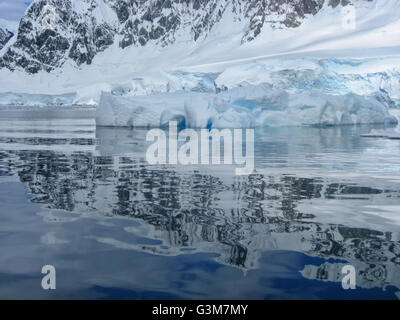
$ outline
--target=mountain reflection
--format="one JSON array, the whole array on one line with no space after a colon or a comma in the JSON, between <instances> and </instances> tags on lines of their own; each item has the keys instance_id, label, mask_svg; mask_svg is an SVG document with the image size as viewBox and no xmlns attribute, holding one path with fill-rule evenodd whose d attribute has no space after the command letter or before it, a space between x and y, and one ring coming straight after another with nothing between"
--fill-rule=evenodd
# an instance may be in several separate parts
<instances>
[{"instance_id":1,"label":"mountain reflection","mask_svg":"<svg viewBox=\"0 0 400 320\"><path fill-rule=\"evenodd\" d=\"M263 251L274 249L299 251L311 256L336 259L343 262L327 262L319 266L307 265L302 272L305 277L327 281L340 281L340 265L349 263L355 266L358 274L357 285L367 288L393 286L400 288L400 246L398 234L393 233L315 221L315 216L300 205L303 201L334 200L346 202L373 198L383 203L390 200L400 202L399 190L395 188L378 188L355 183L339 182L320 177L308 178L287 174L260 174L227 178L202 170L179 171L178 168L149 166L141 159L145 150L141 144L145 132L122 131L122 139L117 129L85 138L62 138L1 138L2 150L0 154L0 176L18 175L20 181L26 184L33 197L32 201L49 208L109 217L120 216L138 219L146 230L146 237L162 241L162 245L139 245L135 248L155 254L175 255L190 252L210 252L219 254L217 261L247 270L255 268ZM69 146L64 150L58 148L56 152L42 146ZM111 155L107 155L106 148L113 148ZM7 149L8 144L15 147Z\"/></svg>"}]
</instances>

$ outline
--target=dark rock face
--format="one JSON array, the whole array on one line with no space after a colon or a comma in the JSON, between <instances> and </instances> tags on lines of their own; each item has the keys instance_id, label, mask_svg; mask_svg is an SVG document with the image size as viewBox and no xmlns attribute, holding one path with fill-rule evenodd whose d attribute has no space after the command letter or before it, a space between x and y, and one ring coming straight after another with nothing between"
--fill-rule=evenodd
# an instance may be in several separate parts
<instances>
[{"instance_id":1,"label":"dark rock face","mask_svg":"<svg viewBox=\"0 0 400 320\"><path fill-rule=\"evenodd\" d=\"M9 30L0 28L0 51L3 48L12 37L14 34L10 31Z\"/></svg>"},{"instance_id":2,"label":"dark rock face","mask_svg":"<svg viewBox=\"0 0 400 320\"><path fill-rule=\"evenodd\" d=\"M0 67L6 67L11 70L18 68L22 68L29 73L36 73L41 70L50 71L63 65L67 58L71 58L78 66L84 63L90 64L94 56L99 52L103 50L113 43L115 32L107 23L99 23L91 13L95 8L91 0L81 1L85 3L84 14L76 12L72 6L71 0L37 0L29 8L26 14L21 20L19 26L17 39L14 45L9 48L0 60ZM44 18L44 8L46 4L50 4L55 8L56 16L54 29L48 29L43 27L42 22Z\"/></svg>"},{"instance_id":3,"label":"dark rock face","mask_svg":"<svg viewBox=\"0 0 400 320\"><path fill-rule=\"evenodd\" d=\"M330 6L347 5L349 0L103 0L99 1L89 0L35 0L20 22L16 42L8 48L0 59L0 68L7 68L12 71L20 68L30 73L36 73L42 70L49 72L60 67L70 58L77 66L91 63L96 54L103 51L114 44L123 49L130 46L144 46L151 42L163 47L174 43L179 32L183 30L189 31L194 42L206 37L211 30L229 10L234 15L236 20L248 22L248 27L244 34L242 42L252 41L258 36L265 25L269 24L276 28L294 28L299 26L307 15L315 15L327 1ZM44 28L42 22L47 15L46 5L51 5L55 10L54 28ZM0 32L0 40L10 38Z\"/></svg>"}]
</instances>

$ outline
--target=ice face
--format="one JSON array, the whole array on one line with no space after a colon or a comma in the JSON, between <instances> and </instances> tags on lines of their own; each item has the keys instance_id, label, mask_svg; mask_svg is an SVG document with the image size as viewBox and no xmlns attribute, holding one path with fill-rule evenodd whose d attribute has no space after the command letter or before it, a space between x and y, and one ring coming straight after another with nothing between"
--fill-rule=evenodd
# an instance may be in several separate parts
<instances>
[{"instance_id":1,"label":"ice face","mask_svg":"<svg viewBox=\"0 0 400 320\"><path fill-rule=\"evenodd\" d=\"M188 127L197 128L233 128L279 126L360 124L373 123L397 123L396 118L390 115L386 104L373 97L364 97L351 93L343 95L329 95L314 91L298 93L294 94L265 85L249 86L237 88L214 94L210 93L179 92L127 98L106 93L102 94L99 106L97 108L97 126L104 126L158 127L167 124L171 120L176 120Z\"/></svg>"},{"instance_id":2,"label":"ice face","mask_svg":"<svg viewBox=\"0 0 400 320\"><path fill-rule=\"evenodd\" d=\"M55 106L72 105L75 98L75 94L71 93L72 94L52 95L37 94L33 94L15 93L8 92L6 93L0 93L0 105L3 106Z\"/></svg>"}]
</instances>

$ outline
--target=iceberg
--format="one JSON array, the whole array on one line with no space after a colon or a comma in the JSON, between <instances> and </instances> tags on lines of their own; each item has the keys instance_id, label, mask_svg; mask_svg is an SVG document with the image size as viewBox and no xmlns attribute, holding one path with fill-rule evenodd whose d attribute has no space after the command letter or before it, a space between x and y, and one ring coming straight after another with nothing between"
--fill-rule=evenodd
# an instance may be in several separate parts
<instances>
[{"instance_id":1,"label":"iceberg","mask_svg":"<svg viewBox=\"0 0 400 320\"><path fill-rule=\"evenodd\" d=\"M374 123L391 124L397 124L397 119L389 113L389 105L373 96L362 96L352 93L341 95L332 95L313 90L296 93L292 93L266 84L237 87L217 93L201 92L188 92L180 91L169 93L160 93L147 96L123 97L103 92L96 110L96 122L98 126L162 127L172 120L176 120L182 126L194 128L240 128L278 126L366 124Z\"/></svg>"},{"instance_id":2,"label":"iceberg","mask_svg":"<svg viewBox=\"0 0 400 320\"><path fill-rule=\"evenodd\" d=\"M370 132L370 133L361 135L362 137L373 138L382 138L394 140L400 140L400 131L394 129L378 130L375 129Z\"/></svg>"},{"instance_id":3,"label":"iceberg","mask_svg":"<svg viewBox=\"0 0 400 320\"><path fill-rule=\"evenodd\" d=\"M159 127L171 120L177 120L180 124L185 118L183 95L173 93L167 94L157 94L148 96L126 97L104 92L101 95L100 102L96 109L96 125L101 126L144 127Z\"/></svg>"}]
</instances>

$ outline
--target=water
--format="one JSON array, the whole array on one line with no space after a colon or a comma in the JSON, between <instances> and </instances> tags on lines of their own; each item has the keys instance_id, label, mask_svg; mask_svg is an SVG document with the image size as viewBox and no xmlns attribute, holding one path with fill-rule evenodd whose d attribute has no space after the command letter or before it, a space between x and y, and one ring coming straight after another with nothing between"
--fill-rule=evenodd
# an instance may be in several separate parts
<instances>
[{"instance_id":1,"label":"water","mask_svg":"<svg viewBox=\"0 0 400 320\"><path fill-rule=\"evenodd\" d=\"M256 174L248 176L235 176L233 166L149 166L145 160L147 130L96 128L92 111L74 110L52 113L2 110L0 118L0 298L57 299L61 298L78 299L325 299L397 299L400 295L400 141L359 137L377 126L314 128L282 128L257 130L255 149ZM54 265L57 272L57 290L46 291L41 288L41 270L44 265ZM343 266L351 264L356 268L356 290L343 290L341 283Z\"/></svg>"}]
</instances>

